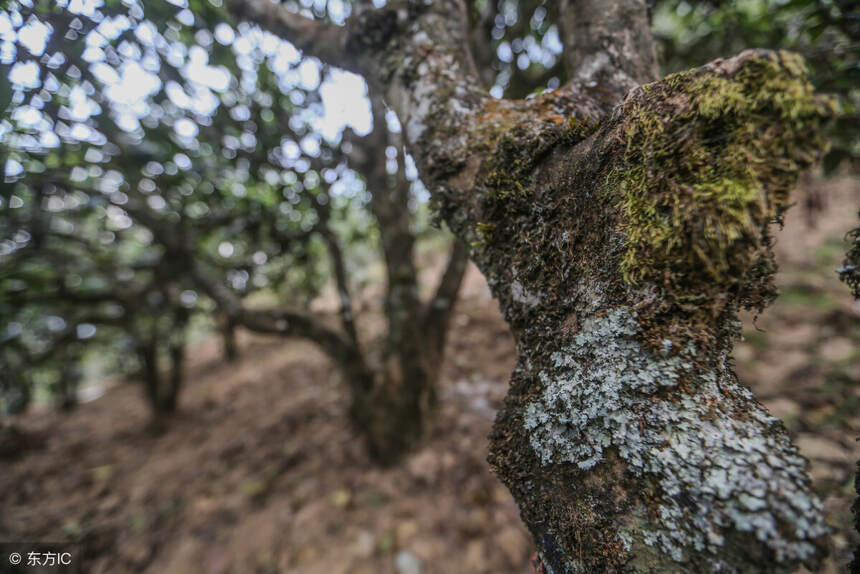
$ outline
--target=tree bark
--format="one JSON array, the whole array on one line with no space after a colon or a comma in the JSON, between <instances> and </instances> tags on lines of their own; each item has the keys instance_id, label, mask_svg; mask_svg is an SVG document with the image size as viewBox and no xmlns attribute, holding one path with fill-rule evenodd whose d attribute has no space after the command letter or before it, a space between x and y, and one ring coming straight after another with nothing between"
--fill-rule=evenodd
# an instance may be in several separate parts
<instances>
[{"instance_id":1,"label":"tree bark","mask_svg":"<svg viewBox=\"0 0 860 574\"><path fill-rule=\"evenodd\" d=\"M72 363L64 368L59 375L59 380L57 381L56 396L56 404L58 409L65 412L70 412L78 405L77 393L80 382L81 374L79 365Z\"/></svg>"},{"instance_id":2,"label":"tree bark","mask_svg":"<svg viewBox=\"0 0 860 574\"><path fill-rule=\"evenodd\" d=\"M155 419L161 414L161 406L159 389L160 387L160 379L158 371L157 358L157 347L152 339L138 343L137 348L138 359L140 364L140 374L144 387L144 394L150 407L151 413Z\"/></svg>"},{"instance_id":3,"label":"tree bark","mask_svg":"<svg viewBox=\"0 0 860 574\"><path fill-rule=\"evenodd\" d=\"M657 64L654 45L650 31L650 24L646 0L559 0L560 25L564 47L564 61L570 78L585 82L622 96L633 87L657 79Z\"/></svg>"},{"instance_id":4,"label":"tree bark","mask_svg":"<svg viewBox=\"0 0 860 574\"><path fill-rule=\"evenodd\" d=\"M354 345L359 346L359 340L352 305L352 297L343 254L338 240L335 234L329 226L331 206L328 200L315 206L320 218L316 230L322 238L330 257L336 286L338 294L339 308L339 313L343 329Z\"/></svg>"},{"instance_id":5,"label":"tree bark","mask_svg":"<svg viewBox=\"0 0 860 574\"><path fill-rule=\"evenodd\" d=\"M653 56L642 2L566 3L580 20L564 24L573 79L564 89L524 101L494 101L482 89L470 59L461 1L441 0L432 3L390 2L381 9L362 11L343 29L351 63L398 113L408 146L443 218L471 250L513 331L519 356L507 399L491 434L490 464L516 498L547 572L790 572L801 562L813 567L822 554L828 529L801 458L779 421L768 414L732 372L731 348L739 329L738 308L763 308L774 297L769 225L782 216L798 173L816 160L824 146L819 127L832 113L828 103L813 97L801 60L786 53L750 52L635 88L653 74ZM627 35L617 33L622 22L638 27Z\"/></svg>"},{"instance_id":6,"label":"tree bark","mask_svg":"<svg viewBox=\"0 0 860 574\"><path fill-rule=\"evenodd\" d=\"M161 395L162 412L172 413L177 410L180 393L184 382L185 355L187 339L187 327L190 317L190 311L186 308L180 307L173 310L171 320L171 331L168 337L167 352L169 363L169 368L167 384Z\"/></svg>"}]
</instances>

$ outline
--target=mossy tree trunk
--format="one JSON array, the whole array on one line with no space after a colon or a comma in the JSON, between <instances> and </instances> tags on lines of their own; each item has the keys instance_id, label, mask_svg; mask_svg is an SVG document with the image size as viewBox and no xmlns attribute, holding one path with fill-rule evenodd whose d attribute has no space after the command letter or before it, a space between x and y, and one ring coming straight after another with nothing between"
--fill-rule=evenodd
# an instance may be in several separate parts
<instances>
[{"instance_id":1,"label":"mossy tree trunk","mask_svg":"<svg viewBox=\"0 0 860 574\"><path fill-rule=\"evenodd\" d=\"M739 332L738 309L762 309L774 296L770 225L781 218L798 174L817 160L824 146L819 127L833 112L829 103L812 95L802 60L790 54L752 51L657 81L644 0L562 1L561 24L570 84L526 101L489 98L472 59L465 3L455 0L420 3L395 0L378 9L358 6L345 27L331 26L266 6L261 0L227 3L232 11L299 43L306 52L361 74L398 114L408 147L442 217L470 248L514 333L519 357L507 398L491 435L490 463L516 498L547 572L790 572L801 562L813 567L822 554L828 530L801 457L778 420L769 415L734 375L730 350Z\"/></svg>"}]
</instances>

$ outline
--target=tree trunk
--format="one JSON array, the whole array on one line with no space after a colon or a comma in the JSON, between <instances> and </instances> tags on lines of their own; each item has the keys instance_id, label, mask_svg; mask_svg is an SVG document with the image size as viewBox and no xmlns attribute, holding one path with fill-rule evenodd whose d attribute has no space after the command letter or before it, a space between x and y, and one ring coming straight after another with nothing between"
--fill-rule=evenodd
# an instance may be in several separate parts
<instances>
[{"instance_id":1,"label":"tree trunk","mask_svg":"<svg viewBox=\"0 0 860 574\"><path fill-rule=\"evenodd\" d=\"M167 347L167 354L169 361L169 370L167 374L167 380L160 397L161 409L163 413L173 413L177 410L179 398L184 379L185 355L188 323L190 319L190 310L184 307L177 307L172 310L171 317L171 331L168 336Z\"/></svg>"},{"instance_id":2,"label":"tree trunk","mask_svg":"<svg viewBox=\"0 0 860 574\"><path fill-rule=\"evenodd\" d=\"M430 380L434 381L433 391L429 398L431 406L435 405L437 396L435 390L444 358L445 347L450 321L469 259L468 247L461 241L455 239L449 257L447 265L440 279L435 292L426 308L422 319L423 347Z\"/></svg>"},{"instance_id":3,"label":"tree trunk","mask_svg":"<svg viewBox=\"0 0 860 574\"><path fill-rule=\"evenodd\" d=\"M414 339L408 344L394 344L389 337L389 358L383 371L378 373L372 399L364 405L367 411L362 432L366 434L371 455L381 464L392 464L415 447L426 431L436 405L438 383L441 372L448 324L468 260L467 250L463 242L455 241L448 262L433 296L425 306L417 306L406 309L397 307L398 298L391 299L391 287L387 307L387 315L390 323L401 321L402 328L409 329ZM405 282L397 288L417 293L417 279L411 275L412 284Z\"/></svg>"},{"instance_id":4,"label":"tree trunk","mask_svg":"<svg viewBox=\"0 0 860 574\"><path fill-rule=\"evenodd\" d=\"M740 307L761 309L774 297L770 226L785 210L798 173L816 160L825 146L819 128L834 110L812 95L802 60L786 53L749 52L647 85L654 62L643 0L573 1L564 4L565 49L584 52L566 57L572 82L560 90L521 101L494 100L483 89L470 53L465 3L455 0L420 3L393 0L377 10L360 3L344 28L308 21L283 9L266 19L263 0L229 1L230 8L290 38L301 37L306 52L365 75L372 89L384 95L401 120L407 144L443 218L472 251L514 333L519 357L508 396L491 435L491 465L515 496L547 572L791 572L801 561L814 568L828 531L801 458L779 421L768 414L734 375L730 355Z\"/></svg>"},{"instance_id":5,"label":"tree trunk","mask_svg":"<svg viewBox=\"0 0 860 574\"><path fill-rule=\"evenodd\" d=\"M61 371L57 385L56 394L57 392L57 408L65 412L71 411L78 405L77 393L81 378L80 367L76 364L71 364Z\"/></svg>"},{"instance_id":6,"label":"tree trunk","mask_svg":"<svg viewBox=\"0 0 860 574\"><path fill-rule=\"evenodd\" d=\"M162 414L161 409L160 378L158 370L157 351L155 340L151 339L139 344L137 351L140 364L140 375L144 388L144 394L151 411L153 418L157 418Z\"/></svg>"},{"instance_id":7,"label":"tree trunk","mask_svg":"<svg viewBox=\"0 0 860 574\"><path fill-rule=\"evenodd\" d=\"M320 46L305 38L306 50L325 59L334 44L345 48L341 65L362 73L398 113L409 148L443 218L472 251L514 333L519 357L506 401L492 432L490 463L515 496L547 572L789 572L800 562L815 566L828 531L801 458L778 420L770 416L734 376L730 355L740 307L762 309L774 295L769 225L781 217L799 171L815 161L824 145L819 126L832 112L827 102L813 98L800 58L780 53L750 52L634 89L654 70L644 1L569 2L583 22L563 25L585 54L569 59L572 82L563 89L527 100L503 101L488 98L470 56L463 2L442 0L430 4L391 2L381 9L358 9L337 40L325 25ZM641 27L625 35L621 22ZM245 2L243 12L252 14L256 4ZM278 28L289 36L296 26Z\"/></svg>"},{"instance_id":8,"label":"tree trunk","mask_svg":"<svg viewBox=\"0 0 860 574\"><path fill-rule=\"evenodd\" d=\"M236 337L236 322L226 315L223 315L218 319L220 327L222 339L222 348L224 360L229 363L235 362L238 357L238 347Z\"/></svg>"},{"instance_id":9,"label":"tree trunk","mask_svg":"<svg viewBox=\"0 0 860 574\"><path fill-rule=\"evenodd\" d=\"M184 367L186 336L186 327L190 316L189 309L179 307L171 312L170 332L165 335L160 331L157 318L153 318L149 336L146 340L138 344L138 353L146 397L151 409L155 425L159 428L164 417L177 411L179 397L184 379ZM166 336L166 352L168 363L167 373L161 373L159 367L159 346L162 336Z\"/></svg>"},{"instance_id":10,"label":"tree trunk","mask_svg":"<svg viewBox=\"0 0 860 574\"><path fill-rule=\"evenodd\" d=\"M384 464L394 463L413 448L424 434L436 397L436 386L444 351L445 331L467 261L467 254L463 245L457 244L436 293L425 308L420 298L417 272L414 261L415 237L410 227L411 221L408 205L411 186L405 175L404 151L399 136L388 132L385 117L385 108L380 98L373 95L371 102L374 126L371 134L355 142L351 163L364 177L372 197L370 208L378 225L387 278L384 308L387 326L380 369L374 373L373 392L367 397L360 397L353 409L362 411L359 429L366 436L370 452L374 459ZM398 170L388 174L385 151L388 145L398 150Z\"/></svg>"},{"instance_id":11,"label":"tree trunk","mask_svg":"<svg viewBox=\"0 0 860 574\"><path fill-rule=\"evenodd\" d=\"M169 350L170 366L166 382L160 394L160 412L167 414L173 413L177 410L179 397L184 380L184 345L173 345Z\"/></svg>"}]
</instances>

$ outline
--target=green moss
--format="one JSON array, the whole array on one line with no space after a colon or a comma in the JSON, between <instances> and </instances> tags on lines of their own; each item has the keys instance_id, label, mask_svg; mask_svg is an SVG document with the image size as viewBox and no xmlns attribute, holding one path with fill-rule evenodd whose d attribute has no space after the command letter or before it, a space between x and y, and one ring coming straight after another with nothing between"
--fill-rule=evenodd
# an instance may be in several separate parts
<instances>
[{"instance_id":1,"label":"green moss","mask_svg":"<svg viewBox=\"0 0 860 574\"><path fill-rule=\"evenodd\" d=\"M475 233L479 239L471 243L474 246L481 246L489 244L492 239L493 233L496 227L495 223L478 222L475 229Z\"/></svg>"},{"instance_id":2,"label":"green moss","mask_svg":"<svg viewBox=\"0 0 860 574\"><path fill-rule=\"evenodd\" d=\"M628 105L621 133L625 146L623 165L614 173L626 234L626 248L622 262L623 275L628 284L648 281L671 287L682 300L686 292L700 295L711 287L722 290L744 282L769 245L767 224L780 218L789 203L789 193L800 171L812 164L827 147L820 133L821 124L834 114L832 101L814 96L801 57L786 53L752 52L743 56L734 70L729 65L675 75L640 92ZM757 293L770 291L752 286ZM757 280L768 281L764 272Z\"/></svg>"}]
</instances>

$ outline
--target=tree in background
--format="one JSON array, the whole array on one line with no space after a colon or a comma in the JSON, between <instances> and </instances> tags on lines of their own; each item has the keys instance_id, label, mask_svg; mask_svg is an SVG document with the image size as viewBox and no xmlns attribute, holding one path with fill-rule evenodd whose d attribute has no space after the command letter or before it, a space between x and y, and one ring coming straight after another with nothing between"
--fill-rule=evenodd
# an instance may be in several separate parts
<instances>
[{"instance_id":1,"label":"tree in background","mask_svg":"<svg viewBox=\"0 0 860 574\"><path fill-rule=\"evenodd\" d=\"M555 5L557 50L567 81L561 88L522 100L505 99L480 71L480 55L492 54L492 40L475 27L466 2L390 2L379 8L359 3L343 26L325 23L297 5L244 0L226 3L230 11L289 39L308 54L364 75L371 89L398 113L406 143L441 215L471 250L514 332L519 358L510 390L491 437L490 463L515 496L547 572L701 572L790 571L800 562L815 566L828 531L801 458L778 420L769 415L735 377L731 360L732 342L739 332L738 308L762 309L774 296L770 225L782 217L799 173L817 161L825 147L821 126L836 113L832 101L814 96L802 59L786 52L751 51L659 80L645 1L562 1ZM520 18L515 3L503 3L493 23L501 35Z\"/></svg>"},{"instance_id":2,"label":"tree in background","mask_svg":"<svg viewBox=\"0 0 860 574\"><path fill-rule=\"evenodd\" d=\"M421 301L414 260L415 234L411 226L414 188L395 120L389 127L382 103L374 102L372 135L327 141L311 128L321 82L329 70L303 60L292 46L244 25L235 29L220 21L227 14L212 7L194 14L175 6L116 6L88 13L41 5L34 9L22 4L9 17L16 39L7 46L19 54L10 73L14 87L4 136L7 176L3 209L9 219L8 268L14 273L27 266L53 277L9 285L4 291L10 305L32 304L33 294L48 289L42 297L75 313L86 307L114 313L98 321L125 329L155 414L174 411L181 384L186 332L192 311L217 311L229 341L237 325L258 333L304 337L318 344L340 367L352 395L350 414L375 458L385 462L394 460L419 440L435 395L448 321L467 260L465 247L455 243L446 271L427 302ZM371 224L362 213L367 202L387 268L388 286L384 308L389 325L379 353L375 342L363 341L354 316L353 291L343 247ZM305 303L323 287L320 267L329 267L338 294L337 323L307 309ZM263 292L277 295L277 305L259 303ZM95 276L80 278L86 269Z\"/></svg>"},{"instance_id":3,"label":"tree in background","mask_svg":"<svg viewBox=\"0 0 860 574\"><path fill-rule=\"evenodd\" d=\"M99 192L88 189L88 177L76 173L73 181L63 178L63 170L45 166L64 162L56 152L48 152L41 160L28 156L29 168L43 168L27 176L26 184L10 181L6 203L11 207L0 212L4 233L3 244L6 252L0 303L8 340L3 346L7 354L19 355L18 366L7 371L25 379L19 385L27 383L28 371L50 369L50 386L63 407L72 407L82 374L81 366L87 347L111 346L126 356L121 372L137 372L144 384L145 394L156 417L174 411L182 381L182 361L186 328L195 303L181 287L182 269L162 251L148 249L152 235L134 226L124 213L111 209L111 203ZM160 372L161 355L167 357L171 374L165 378ZM63 150L76 157L73 145ZM109 187L111 178L106 176L101 183Z\"/></svg>"}]
</instances>

